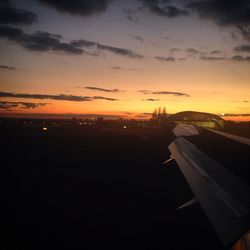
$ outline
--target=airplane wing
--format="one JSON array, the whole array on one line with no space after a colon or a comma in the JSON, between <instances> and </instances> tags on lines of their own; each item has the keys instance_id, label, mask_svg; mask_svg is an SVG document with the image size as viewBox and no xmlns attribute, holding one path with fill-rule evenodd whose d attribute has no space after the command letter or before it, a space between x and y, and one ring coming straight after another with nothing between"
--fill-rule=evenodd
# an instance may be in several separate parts
<instances>
[{"instance_id":1,"label":"airplane wing","mask_svg":"<svg viewBox=\"0 0 250 250\"><path fill-rule=\"evenodd\" d=\"M240 179L227 170L205 154L190 142L182 137L179 137L168 146L171 153L171 158L174 158L190 186L197 200L205 212L209 219L218 236L225 247L229 246L241 237L250 227L250 187Z\"/></svg>"},{"instance_id":2,"label":"airplane wing","mask_svg":"<svg viewBox=\"0 0 250 250\"><path fill-rule=\"evenodd\" d=\"M235 141L238 141L239 142L247 145L250 146L250 139L248 138L243 137L234 135L220 131L219 131L212 129L206 129L208 130L219 135L226 137Z\"/></svg>"}]
</instances>

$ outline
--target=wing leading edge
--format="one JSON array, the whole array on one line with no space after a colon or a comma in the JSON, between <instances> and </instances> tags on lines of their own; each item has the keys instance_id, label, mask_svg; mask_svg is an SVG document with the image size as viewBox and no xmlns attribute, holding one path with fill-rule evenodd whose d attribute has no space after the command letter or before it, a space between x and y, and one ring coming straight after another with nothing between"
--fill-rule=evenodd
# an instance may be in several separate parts
<instances>
[{"instance_id":1,"label":"wing leading edge","mask_svg":"<svg viewBox=\"0 0 250 250\"><path fill-rule=\"evenodd\" d=\"M169 145L169 148L171 155L176 161L182 172L189 184L197 200L198 201L208 217L217 234L221 240L224 246L228 246L234 243L243 234L249 229L250 221L250 188L248 185L221 166L202 152L194 145L182 137L179 137Z\"/></svg>"}]
</instances>

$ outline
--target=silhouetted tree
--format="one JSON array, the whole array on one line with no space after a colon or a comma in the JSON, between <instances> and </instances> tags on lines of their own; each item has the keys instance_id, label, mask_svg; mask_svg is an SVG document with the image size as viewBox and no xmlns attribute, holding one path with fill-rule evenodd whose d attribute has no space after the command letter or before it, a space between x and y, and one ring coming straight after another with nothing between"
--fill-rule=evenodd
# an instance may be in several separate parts
<instances>
[{"instance_id":1,"label":"silhouetted tree","mask_svg":"<svg viewBox=\"0 0 250 250\"><path fill-rule=\"evenodd\" d=\"M165 106L164 106L161 117L162 119L166 119L167 117L166 110Z\"/></svg>"},{"instance_id":2,"label":"silhouetted tree","mask_svg":"<svg viewBox=\"0 0 250 250\"><path fill-rule=\"evenodd\" d=\"M159 107L158 110L157 118L160 119L161 119L162 114L161 111L161 107Z\"/></svg>"},{"instance_id":3,"label":"silhouetted tree","mask_svg":"<svg viewBox=\"0 0 250 250\"><path fill-rule=\"evenodd\" d=\"M152 114L152 120L156 120L157 118L157 109L155 109Z\"/></svg>"}]
</instances>

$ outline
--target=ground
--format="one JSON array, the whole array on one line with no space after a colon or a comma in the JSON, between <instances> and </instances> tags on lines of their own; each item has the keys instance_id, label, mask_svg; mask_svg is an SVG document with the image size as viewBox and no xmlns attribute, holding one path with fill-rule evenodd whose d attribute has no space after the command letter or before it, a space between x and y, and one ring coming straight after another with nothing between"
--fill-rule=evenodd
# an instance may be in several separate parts
<instances>
[{"instance_id":1,"label":"ground","mask_svg":"<svg viewBox=\"0 0 250 250\"><path fill-rule=\"evenodd\" d=\"M172 162L167 166L161 164L169 157L168 145L174 138L170 131L159 129L107 129L75 130L71 128L66 129L46 131L25 129L1 131L2 157L1 171L2 181L2 226L4 231L3 240L0 244L5 245L5 249L131 249L198 249L223 249L206 216L198 204L179 211L175 208L193 198L193 194L176 164Z\"/></svg>"}]
</instances>

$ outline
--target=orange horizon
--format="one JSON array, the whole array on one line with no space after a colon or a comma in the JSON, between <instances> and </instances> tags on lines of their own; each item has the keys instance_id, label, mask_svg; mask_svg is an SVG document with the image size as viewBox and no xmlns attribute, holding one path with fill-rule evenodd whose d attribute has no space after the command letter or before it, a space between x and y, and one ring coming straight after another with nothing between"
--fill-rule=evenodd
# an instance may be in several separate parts
<instances>
[{"instance_id":1,"label":"orange horizon","mask_svg":"<svg viewBox=\"0 0 250 250\"><path fill-rule=\"evenodd\" d=\"M79 116L79 118L85 118L93 116L95 118L100 117L117 119L121 118L127 120L132 120L130 119L139 120L150 120L152 116L151 115L153 112L138 113L134 112L94 112L78 113L74 113L70 112L66 113L61 112L61 113L48 112L44 113L40 112L20 112L22 111L16 112L4 112L0 111L0 117L5 118L11 117L12 118L31 118L58 119L71 119L71 118ZM250 122L250 115L248 116L237 114L231 116L226 114L214 114L217 115L226 121L241 122ZM168 117L176 113L169 114L171 113L167 113ZM204 112L207 113L211 113L209 112ZM180 112L175 112L178 113Z\"/></svg>"}]
</instances>

